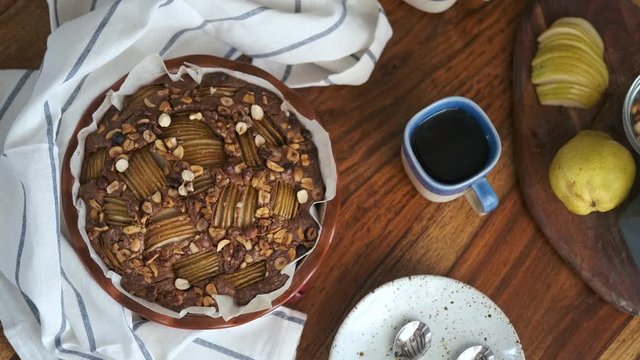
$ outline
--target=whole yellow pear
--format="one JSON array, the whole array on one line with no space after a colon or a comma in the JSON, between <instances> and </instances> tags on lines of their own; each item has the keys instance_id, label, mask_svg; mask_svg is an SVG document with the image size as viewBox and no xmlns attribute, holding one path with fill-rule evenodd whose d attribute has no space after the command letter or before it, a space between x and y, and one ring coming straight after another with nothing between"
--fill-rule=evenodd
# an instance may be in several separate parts
<instances>
[{"instance_id":1,"label":"whole yellow pear","mask_svg":"<svg viewBox=\"0 0 640 360\"><path fill-rule=\"evenodd\" d=\"M632 155L627 149L604 132L589 130L583 130L559 149L552 161L549 171L549 180L553 191L569 211L579 215L586 215L594 211L606 212L620 205L628 195L634 182L636 171L635 163Z\"/></svg>"}]
</instances>

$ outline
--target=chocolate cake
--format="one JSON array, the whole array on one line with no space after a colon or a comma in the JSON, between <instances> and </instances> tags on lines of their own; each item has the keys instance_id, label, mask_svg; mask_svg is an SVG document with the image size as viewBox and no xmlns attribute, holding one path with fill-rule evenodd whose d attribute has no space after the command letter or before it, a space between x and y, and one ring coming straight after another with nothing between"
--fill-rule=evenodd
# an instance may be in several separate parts
<instances>
[{"instance_id":1,"label":"chocolate cake","mask_svg":"<svg viewBox=\"0 0 640 360\"><path fill-rule=\"evenodd\" d=\"M125 99L122 111L112 106L98 124L98 129L86 138L84 159L80 180L80 196L87 206L86 230L92 246L109 268L121 275L121 286L130 293L176 311L192 306L216 306L212 294L231 295L237 304L245 305L258 294L273 292L285 283L288 277L280 272L285 266L312 248L318 236L318 226L309 213L312 202L324 199L324 186L319 168L317 150L310 135L293 113L282 110L282 100L272 92L221 72L206 74L200 84L187 77L177 82L164 75Z\"/></svg>"}]
</instances>

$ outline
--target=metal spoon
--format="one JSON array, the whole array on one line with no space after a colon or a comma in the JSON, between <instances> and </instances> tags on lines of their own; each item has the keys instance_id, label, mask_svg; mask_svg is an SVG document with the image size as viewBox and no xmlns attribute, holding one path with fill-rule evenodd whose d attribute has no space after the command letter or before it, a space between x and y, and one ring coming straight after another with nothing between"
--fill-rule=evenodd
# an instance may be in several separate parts
<instances>
[{"instance_id":1,"label":"metal spoon","mask_svg":"<svg viewBox=\"0 0 640 360\"><path fill-rule=\"evenodd\" d=\"M411 321L403 326L397 334L394 341L393 346L394 357L398 359L417 360L422 358L429 348L431 344L432 332L424 322L418 321Z\"/></svg>"},{"instance_id":2,"label":"metal spoon","mask_svg":"<svg viewBox=\"0 0 640 360\"><path fill-rule=\"evenodd\" d=\"M495 358L494 353L487 347L480 345L476 345L466 349L458 356L457 360L494 360Z\"/></svg>"}]
</instances>

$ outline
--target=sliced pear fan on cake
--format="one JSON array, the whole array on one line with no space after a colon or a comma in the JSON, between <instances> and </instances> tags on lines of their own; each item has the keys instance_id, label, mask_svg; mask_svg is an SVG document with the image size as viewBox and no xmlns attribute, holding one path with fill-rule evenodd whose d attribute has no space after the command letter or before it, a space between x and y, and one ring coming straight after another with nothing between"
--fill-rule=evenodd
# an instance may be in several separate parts
<instances>
[{"instance_id":1,"label":"sliced pear fan on cake","mask_svg":"<svg viewBox=\"0 0 640 360\"><path fill-rule=\"evenodd\" d=\"M235 273L222 275L223 279L231 283L236 289L240 289L258 282L266 278L266 263L263 261L259 261L261 262L254 263L247 266L243 269L241 269Z\"/></svg>"},{"instance_id":2,"label":"sliced pear fan on cake","mask_svg":"<svg viewBox=\"0 0 640 360\"><path fill-rule=\"evenodd\" d=\"M288 183L282 182L278 182L276 186L275 195L275 199L273 211L274 213L287 219L290 219L294 217L298 209L298 203L295 191L293 185Z\"/></svg>"},{"instance_id":3,"label":"sliced pear fan on cake","mask_svg":"<svg viewBox=\"0 0 640 360\"><path fill-rule=\"evenodd\" d=\"M224 148L224 141L218 137L208 125L201 121L188 119L188 115L179 114L174 116L170 126L163 131L160 137L166 139L166 138L175 137L177 141L184 149L183 161L184 160L192 164L196 164L206 166L214 166L218 167L226 165L227 157Z\"/></svg>"},{"instance_id":4,"label":"sliced pear fan on cake","mask_svg":"<svg viewBox=\"0 0 640 360\"><path fill-rule=\"evenodd\" d=\"M93 179L96 179L100 177L105 165L106 152L106 148L101 148L87 156L83 164L81 173L80 182L84 184Z\"/></svg>"},{"instance_id":5,"label":"sliced pear fan on cake","mask_svg":"<svg viewBox=\"0 0 640 360\"><path fill-rule=\"evenodd\" d=\"M162 211L151 218L149 224L146 229L145 236L145 253L149 252L164 246L184 240L191 240L199 233L193 225L188 215L183 213L176 208L171 208Z\"/></svg>"},{"instance_id":6,"label":"sliced pear fan on cake","mask_svg":"<svg viewBox=\"0 0 640 360\"><path fill-rule=\"evenodd\" d=\"M102 207L104 212L104 222L109 225L116 226L126 226L132 224L135 220L129 213L126 202L120 199L114 197L106 196L104 198Z\"/></svg>"},{"instance_id":7,"label":"sliced pear fan on cake","mask_svg":"<svg viewBox=\"0 0 640 360\"><path fill-rule=\"evenodd\" d=\"M191 285L199 281L207 279L219 274L221 272L220 263L220 255L216 252L212 250L207 250L182 258L175 262L172 266L175 277L188 280Z\"/></svg>"},{"instance_id":8,"label":"sliced pear fan on cake","mask_svg":"<svg viewBox=\"0 0 640 360\"><path fill-rule=\"evenodd\" d=\"M146 199L161 189L166 185L166 178L161 168L152 155L148 146L132 153L129 160L129 166L126 171L120 173L121 178L125 181L128 186L134 193L137 198L141 200Z\"/></svg>"},{"instance_id":9,"label":"sliced pear fan on cake","mask_svg":"<svg viewBox=\"0 0 640 360\"><path fill-rule=\"evenodd\" d=\"M262 161L260 157L257 152L257 149L253 140L249 132L245 132L237 137L238 138L242 154L243 159L246 165L250 167L254 167L262 165Z\"/></svg>"},{"instance_id":10,"label":"sliced pear fan on cake","mask_svg":"<svg viewBox=\"0 0 640 360\"><path fill-rule=\"evenodd\" d=\"M193 185L194 191L188 194L191 196L199 194L206 191L215 185L215 180L212 175L207 174L194 178Z\"/></svg>"},{"instance_id":11,"label":"sliced pear fan on cake","mask_svg":"<svg viewBox=\"0 0 640 360\"><path fill-rule=\"evenodd\" d=\"M285 139L272 121L265 115L261 120L253 119L252 123L257 132L265 139L267 144L274 146L281 146L285 144Z\"/></svg>"}]
</instances>

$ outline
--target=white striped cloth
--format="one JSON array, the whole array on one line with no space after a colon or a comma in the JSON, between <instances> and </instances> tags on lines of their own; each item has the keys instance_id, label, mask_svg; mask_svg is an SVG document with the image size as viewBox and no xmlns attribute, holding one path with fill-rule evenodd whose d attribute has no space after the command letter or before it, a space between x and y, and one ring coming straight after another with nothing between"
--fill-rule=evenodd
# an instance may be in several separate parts
<instances>
[{"instance_id":1,"label":"white striped cloth","mask_svg":"<svg viewBox=\"0 0 640 360\"><path fill-rule=\"evenodd\" d=\"M372 0L49 0L52 32L43 66L39 71L0 70L0 187L0 318L6 336L23 359L228 359L294 359L306 315L282 307L263 318L242 326L225 330L191 331L174 329L140 319L108 297L91 278L69 245L60 207L60 163L70 137L79 118L92 99L150 53L158 53L167 58L197 53L218 55L233 58L245 54L253 57L255 63L294 87L339 84L360 84L366 81L391 34L391 28L379 4Z\"/></svg>"}]
</instances>

